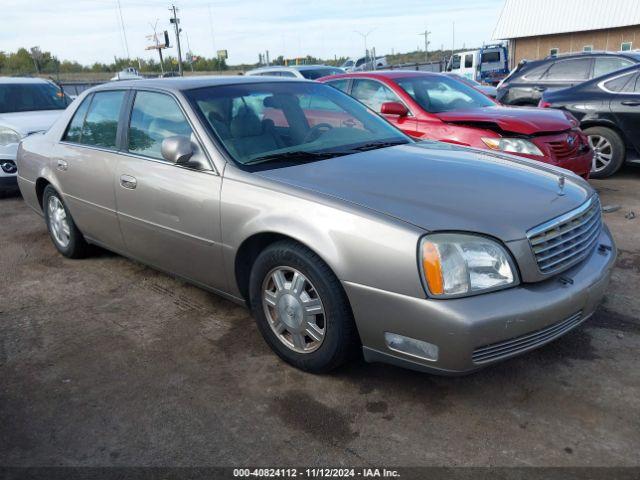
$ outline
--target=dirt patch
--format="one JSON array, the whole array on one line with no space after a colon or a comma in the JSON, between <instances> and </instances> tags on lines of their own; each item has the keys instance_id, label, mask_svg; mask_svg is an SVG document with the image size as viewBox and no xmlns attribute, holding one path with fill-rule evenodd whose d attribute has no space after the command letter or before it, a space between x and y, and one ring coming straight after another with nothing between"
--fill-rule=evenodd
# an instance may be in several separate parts
<instances>
[{"instance_id":1,"label":"dirt patch","mask_svg":"<svg viewBox=\"0 0 640 480\"><path fill-rule=\"evenodd\" d=\"M640 334L640 319L627 315L615 312L605 308L599 308L586 325L590 328L601 328L630 333Z\"/></svg>"},{"instance_id":2,"label":"dirt patch","mask_svg":"<svg viewBox=\"0 0 640 480\"><path fill-rule=\"evenodd\" d=\"M289 427L306 433L313 436L321 442L327 442L333 444L342 444L353 440L359 436L358 432L352 431L351 420L345 413L321 403L307 393L300 391L290 391L283 397L272 399L270 407L270 411L277 416Z\"/></svg>"}]
</instances>

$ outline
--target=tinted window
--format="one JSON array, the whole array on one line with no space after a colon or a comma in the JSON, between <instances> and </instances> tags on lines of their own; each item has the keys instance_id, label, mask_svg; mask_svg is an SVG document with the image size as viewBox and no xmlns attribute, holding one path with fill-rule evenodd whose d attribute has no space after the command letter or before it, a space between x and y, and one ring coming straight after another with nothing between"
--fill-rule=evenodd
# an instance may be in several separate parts
<instances>
[{"instance_id":1,"label":"tinted window","mask_svg":"<svg viewBox=\"0 0 640 480\"><path fill-rule=\"evenodd\" d=\"M434 75L398 79L397 83L425 110L432 113L495 106L494 102L477 90L459 81L446 76Z\"/></svg>"},{"instance_id":2,"label":"tinted window","mask_svg":"<svg viewBox=\"0 0 640 480\"><path fill-rule=\"evenodd\" d=\"M356 67L360 66L364 63L365 63L366 58L365 57L361 57L363 58L358 59L355 65Z\"/></svg>"},{"instance_id":3,"label":"tinted window","mask_svg":"<svg viewBox=\"0 0 640 480\"><path fill-rule=\"evenodd\" d=\"M56 86L50 83L33 83L19 84L7 83L5 84L0 84L0 113L4 113L45 110L56 110L65 109L70 102L69 98L63 94L61 90Z\"/></svg>"},{"instance_id":4,"label":"tinted window","mask_svg":"<svg viewBox=\"0 0 640 480\"><path fill-rule=\"evenodd\" d=\"M129 128L128 149L132 152L158 159L162 159L161 149L162 141L166 138L174 136L183 136L191 138L192 131L181 110L174 99L167 95L153 92L137 92L134 103Z\"/></svg>"},{"instance_id":5,"label":"tinted window","mask_svg":"<svg viewBox=\"0 0 640 480\"><path fill-rule=\"evenodd\" d=\"M621 92L625 90L625 86L631 82L632 75L624 75L605 82L604 87L608 90L614 92Z\"/></svg>"},{"instance_id":6,"label":"tinted window","mask_svg":"<svg viewBox=\"0 0 640 480\"><path fill-rule=\"evenodd\" d=\"M354 80L351 95L363 103L376 112L380 112L382 104L386 102L400 102L400 100L395 93L392 92L391 89L379 82L371 80Z\"/></svg>"},{"instance_id":7,"label":"tinted window","mask_svg":"<svg viewBox=\"0 0 640 480\"><path fill-rule=\"evenodd\" d=\"M616 57L596 57L594 67L594 77L598 77L606 74L626 67L632 65L633 62L627 59Z\"/></svg>"},{"instance_id":8,"label":"tinted window","mask_svg":"<svg viewBox=\"0 0 640 480\"><path fill-rule=\"evenodd\" d=\"M471 54L467 54L465 57L465 68L472 68L473 64L473 55Z\"/></svg>"},{"instance_id":9,"label":"tinted window","mask_svg":"<svg viewBox=\"0 0 640 480\"><path fill-rule=\"evenodd\" d=\"M461 59L460 55L454 55L452 59L452 69L460 69Z\"/></svg>"},{"instance_id":10,"label":"tinted window","mask_svg":"<svg viewBox=\"0 0 640 480\"><path fill-rule=\"evenodd\" d=\"M342 79L340 80L334 80L326 83L331 86L340 90L347 92L348 84L348 80L346 79Z\"/></svg>"},{"instance_id":11,"label":"tinted window","mask_svg":"<svg viewBox=\"0 0 640 480\"><path fill-rule=\"evenodd\" d=\"M544 76L544 80L583 80L589 78L589 72L591 61L589 58L580 59L562 60L556 62L552 65Z\"/></svg>"},{"instance_id":12,"label":"tinted window","mask_svg":"<svg viewBox=\"0 0 640 480\"><path fill-rule=\"evenodd\" d=\"M342 70L335 68L319 68L317 69L308 69L300 70L301 75L307 79L314 80L325 76L341 74L344 73Z\"/></svg>"},{"instance_id":13,"label":"tinted window","mask_svg":"<svg viewBox=\"0 0 640 480\"><path fill-rule=\"evenodd\" d=\"M65 134L63 140L76 143L81 143L81 137L82 129L87 111L92 99L92 95L88 95L83 101L74 114Z\"/></svg>"},{"instance_id":14,"label":"tinted window","mask_svg":"<svg viewBox=\"0 0 640 480\"><path fill-rule=\"evenodd\" d=\"M488 52L482 53L481 58L481 62L483 63L496 62L500 62L500 54L499 50L494 52Z\"/></svg>"},{"instance_id":15,"label":"tinted window","mask_svg":"<svg viewBox=\"0 0 640 480\"><path fill-rule=\"evenodd\" d=\"M523 77L528 80L538 80L542 77L549 67L549 64L543 64L543 65L533 68L524 71Z\"/></svg>"},{"instance_id":16,"label":"tinted window","mask_svg":"<svg viewBox=\"0 0 640 480\"><path fill-rule=\"evenodd\" d=\"M98 92L93 95L82 129L79 143L107 148L116 148L116 137L119 115L125 91L111 91L109 92Z\"/></svg>"}]
</instances>

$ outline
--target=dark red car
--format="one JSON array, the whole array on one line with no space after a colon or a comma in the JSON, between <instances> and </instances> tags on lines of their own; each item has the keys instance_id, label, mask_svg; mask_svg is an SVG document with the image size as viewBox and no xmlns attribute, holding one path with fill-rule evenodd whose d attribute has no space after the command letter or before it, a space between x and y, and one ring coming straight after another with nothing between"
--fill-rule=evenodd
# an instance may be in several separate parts
<instances>
[{"instance_id":1,"label":"dark red car","mask_svg":"<svg viewBox=\"0 0 640 480\"><path fill-rule=\"evenodd\" d=\"M448 76L435 73L408 71L386 71L354 73L326 77L319 79L351 95L375 111L382 114L387 120L412 137L435 140L473 147L502 151L566 168L585 178L589 176L593 152L575 117L564 112L533 108L502 106L476 89Z\"/></svg>"}]
</instances>

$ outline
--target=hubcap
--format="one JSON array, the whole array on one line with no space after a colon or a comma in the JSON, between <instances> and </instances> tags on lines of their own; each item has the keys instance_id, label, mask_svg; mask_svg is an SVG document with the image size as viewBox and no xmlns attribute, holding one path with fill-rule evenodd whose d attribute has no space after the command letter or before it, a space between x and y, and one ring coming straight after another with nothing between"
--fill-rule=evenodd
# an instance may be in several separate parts
<instances>
[{"instance_id":1,"label":"hubcap","mask_svg":"<svg viewBox=\"0 0 640 480\"><path fill-rule=\"evenodd\" d=\"M271 328L281 342L293 351L300 353L309 353L318 349L322 343L325 335L326 324L323 304L316 289L307 277L297 270L290 267L276 267L266 275L262 289L263 293L262 297L264 312Z\"/></svg>"},{"instance_id":2,"label":"hubcap","mask_svg":"<svg viewBox=\"0 0 640 480\"><path fill-rule=\"evenodd\" d=\"M590 135L588 138L590 146L591 146L594 152L592 164L591 172L599 172L605 169L611 162L613 154L612 145L605 137L598 135Z\"/></svg>"},{"instance_id":3,"label":"hubcap","mask_svg":"<svg viewBox=\"0 0 640 480\"><path fill-rule=\"evenodd\" d=\"M48 216L50 229L53 237L56 242L60 247L65 248L69 245L70 239L70 228L67 219L66 212L62 203L56 196L50 196L48 203Z\"/></svg>"}]
</instances>

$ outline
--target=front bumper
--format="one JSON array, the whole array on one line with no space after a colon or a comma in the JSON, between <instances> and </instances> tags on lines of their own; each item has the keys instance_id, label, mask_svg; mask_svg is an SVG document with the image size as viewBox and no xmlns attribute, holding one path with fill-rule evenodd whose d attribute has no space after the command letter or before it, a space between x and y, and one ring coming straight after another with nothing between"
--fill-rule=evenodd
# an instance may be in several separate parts
<instances>
[{"instance_id":1,"label":"front bumper","mask_svg":"<svg viewBox=\"0 0 640 480\"><path fill-rule=\"evenodd\" d=\"M582 262L552 279L536 283L524 284L506 290L459 299L441 300L415 298L344 281L344 286L350 301L363 345L365 360L396 364L408 368L440 374L458 374L470 372L539 347L566 333L590 317L598 306L606 290L616 258L615 246L608 230L604 225L597 245L611 247L602 249L598 247ZM439 355L436 361L423 360L388 348L384 338L385 331L438 345ZM572 280L560 282L560 278Z\"/></svg>"}]
</instances>

